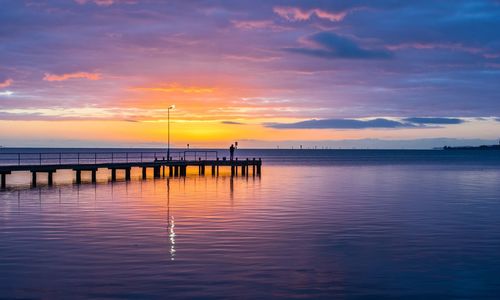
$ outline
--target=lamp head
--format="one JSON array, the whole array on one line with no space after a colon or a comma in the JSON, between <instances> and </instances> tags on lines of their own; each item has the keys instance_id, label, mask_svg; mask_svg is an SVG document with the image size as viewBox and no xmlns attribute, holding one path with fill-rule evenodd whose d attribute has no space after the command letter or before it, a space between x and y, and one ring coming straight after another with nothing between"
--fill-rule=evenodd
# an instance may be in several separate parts
<instances>
[{"instance_id":1,"label":"lamp head","mask_svg":"<svg viewBox=\"0 0 500 300\"><path fill-rule=\"evenodd\" d=\"M169 109L175 109L175 105L172 105L167 108Z\"/></svg>"}]
</instances>

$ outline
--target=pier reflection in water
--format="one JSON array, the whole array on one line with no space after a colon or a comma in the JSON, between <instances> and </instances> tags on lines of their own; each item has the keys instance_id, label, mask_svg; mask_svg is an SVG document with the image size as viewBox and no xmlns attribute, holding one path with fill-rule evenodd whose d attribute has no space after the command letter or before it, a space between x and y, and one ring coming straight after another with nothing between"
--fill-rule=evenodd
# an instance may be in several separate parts
<instances>
[{"instance_id":1,"label":"pier reflection in water","mask_svg":"<svg viewBox=\"0 0 500 300\"><path fill-rule=\"evenodd\" d=\"M77 185L55 178L55 186L28 187L16 185L0 193L0 289L4 298L27 298L35 296L47 298L116 298L213 297L238 297L245 294L250 298L274 296L279 298L302 297L327 298L350 295L359 296L377 295L382 297L436 295L447 297L485 297L500 292L498 281L500 234L499 171L495 168L468 166L399 165L267 166L263 177L200 176L192 174L182 178L141 179L140 171L131 181L107 182L107 176L98 177L98 183Z\"/></svg>"}]
</instances>

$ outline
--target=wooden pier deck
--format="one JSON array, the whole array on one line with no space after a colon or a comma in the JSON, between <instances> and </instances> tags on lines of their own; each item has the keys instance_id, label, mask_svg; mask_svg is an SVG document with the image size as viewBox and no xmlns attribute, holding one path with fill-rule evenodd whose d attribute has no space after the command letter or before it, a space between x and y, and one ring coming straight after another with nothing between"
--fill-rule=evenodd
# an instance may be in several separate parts
<instances>
[{"instance_id":1,"label":"wooden pier deck","mask_svg":"<svg viewBox=\"0 0 500 300\"><path fill-rule=\"evenodd\" d=\"M244 176L260 176L262 163L260 158L252 158L228 160L224 156L221 160L216 151L193 151L173 152L170 159L165 159L165 152L100 152L90 153L86 152L78 153L73 152L61 153L0 153L0 188L5 189L7 184L6 177L13 172L31 172L31 186L37 186L37 173L47 173L48 185L53 185L53 174L59 170L73 170L76 184L82 183L82 172L90 172L93 184L97 181L97 170L102 169L111 169L111 181L117 181L117 170L123 170L125 174L125 180L131 180L131 168L142 168L142 178L146 180L148 168L153 169L153 177L158 178L163 174L170 177L176 177L187 176L187 167L198 167L198 175L205 175L208 167L212 176L218 176L220 167L230 168L231 176L236 176L240 174Z\"/></svg>"}]
</instances>

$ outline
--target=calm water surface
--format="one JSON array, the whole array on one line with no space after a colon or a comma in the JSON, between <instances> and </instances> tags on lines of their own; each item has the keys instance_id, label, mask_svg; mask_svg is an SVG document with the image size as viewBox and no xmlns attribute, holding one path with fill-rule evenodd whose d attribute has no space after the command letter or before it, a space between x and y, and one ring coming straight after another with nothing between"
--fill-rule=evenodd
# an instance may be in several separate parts
<instances>
[{"instance_id":1,"label":"calm water surface","mask_svg":"<svg viewBox=\"0 0 500 300\"><path fill-rule=\"evenodd\" d=\"M71 172L58 172L55 187L40 186L35 189L22 185L28 175L20 173L9 177L10 188L0 193L0 298L76 299L81 298L222 298L255 299L259 298L390 299L498 299L500 290L500 154L448 154L469 157L465 159L434 157L435 153L424 152L392 160L372 154L338 154L332 152L321 160L311 155L290 160L290 155L261 153L265 161L262 178L230 177L228 172L217 177L190 174L185 178L140 180L140 170L135 170L132 181L108 183L109 173L100 171L98 184L73 185Z\"/></svg>"}]
</instances>

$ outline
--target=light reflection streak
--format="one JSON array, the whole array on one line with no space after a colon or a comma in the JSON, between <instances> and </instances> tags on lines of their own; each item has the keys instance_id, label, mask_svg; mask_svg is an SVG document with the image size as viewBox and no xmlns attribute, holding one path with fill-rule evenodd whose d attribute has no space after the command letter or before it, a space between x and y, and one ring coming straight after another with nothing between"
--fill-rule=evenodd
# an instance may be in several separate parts
<instances>
[{"instance_id":1,"label":"light reflection streak","mask_svg":"<svg viewBox=\"0 0 500 300\"><path fill-rule=\"evenodd\" d=\"M170 248L170 254L172 262L174 259L175 261L175 251L176 253L175 244L175 237L176 235L174 230L175 226L175 223L174 216L171 216L171 218L169 224L169 230Z\"/></svg>"},{"instance_id":2,"label":"light reflection streak","mask_svg":"<svg viewBox=\"0 0 500 300\"><path fill-rule=\"evenodd\" d=\"M170 250L169 250L171 261L175 260L175 251L176 253L175 244L175 236L176 236L174 228L175 228L175 220L174 216L170 216L170 180L168 177L166 181L167 185L166 191L167 195L167 220L168 224L167 229L169 238L170 246Z\"/></svg>"}]
</instances>

